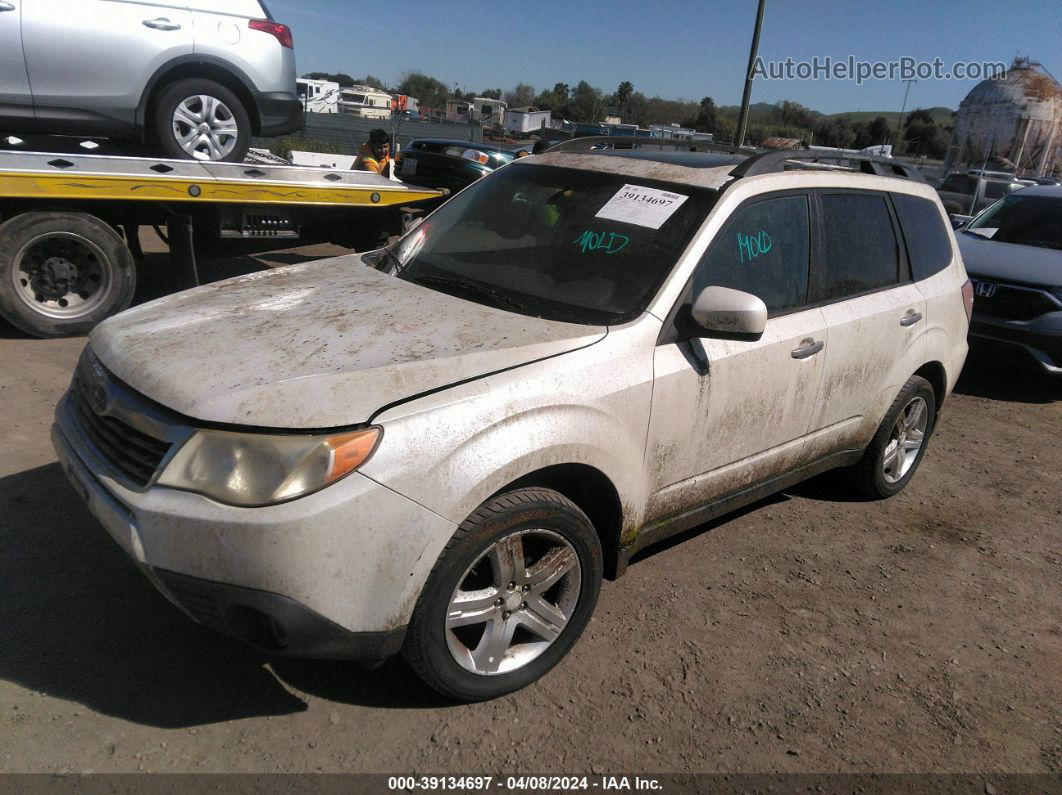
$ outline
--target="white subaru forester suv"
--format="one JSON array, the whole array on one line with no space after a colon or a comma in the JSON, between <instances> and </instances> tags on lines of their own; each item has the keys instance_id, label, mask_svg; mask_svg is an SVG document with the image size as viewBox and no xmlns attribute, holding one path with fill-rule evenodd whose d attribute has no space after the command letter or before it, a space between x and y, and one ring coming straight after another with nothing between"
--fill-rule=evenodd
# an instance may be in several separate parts
<instances>
[{"instance_id":1,"label":"white subaru forester suv","mask_svg":"<svg viewBox=\"0 0 1062 795\"><path fill-rule=\"evenodd\" d=\"M972 295L946 216L933 190L908 170L865 159L848 171L802 169L780 152L747 158L722 153L554 152L516 161L461 192L388 249L276 269L170 296L117 315L96 328L58 411L52 439L65 471L96 517L157 587L191 617L271 653L377 662L401 650L428 684L458 700L484 699L515 690L541 677L571 649L592 615L603 576L618 577L636 550L825 470L846 466L853 486L870 499L892 496L910 482L964 361Z\"/></svg>"}]
</instances>

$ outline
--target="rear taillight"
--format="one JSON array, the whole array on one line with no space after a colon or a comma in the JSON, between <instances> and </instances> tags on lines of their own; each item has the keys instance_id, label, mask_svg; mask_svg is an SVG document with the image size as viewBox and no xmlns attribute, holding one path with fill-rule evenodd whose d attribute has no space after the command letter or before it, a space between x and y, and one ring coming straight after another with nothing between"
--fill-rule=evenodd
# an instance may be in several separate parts
<instances>
[{"instance_id":1,"label":"rear taillight","mask_svg":"<svg viewBox=\"0 0 1062 795\"><path fill-rule=\"evenodd\" d=\"M972 280L967 279L962 288L962 294L965 311L969 322L972 318L972 315L974 299L974 288Z\"/></svg>"},{"instance_id":2,"label":"rear taillight","mask_svg":"<svg viewBox=\"0 0 1062 795\"><path fill-rule=\"evenodd\" d=\"M250 29L268 33L274 36L282 46L293 50L293 39L291 30L287 25L281 24L266 20L250 20L249 25Z\"/></svg>"}]
</instances>

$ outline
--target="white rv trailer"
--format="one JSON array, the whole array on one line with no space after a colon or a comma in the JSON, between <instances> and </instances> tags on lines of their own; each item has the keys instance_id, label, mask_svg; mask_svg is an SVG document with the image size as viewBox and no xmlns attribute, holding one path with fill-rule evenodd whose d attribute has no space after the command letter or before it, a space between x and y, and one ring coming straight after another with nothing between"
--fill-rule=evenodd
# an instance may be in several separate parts
<instances>
[{"instance_id":1,"label":"white rv trailer","mask_svg":"<svg viewBox=\"0 0 1062 795\"><path fill-rule=\"evenodd\" d=\"M306 112L337 114L340 91L340 84L332 81L304 78L296 79L297 93Z\"/></svg>"},{"instance_id":2,"label":"white rv trailer","mask_svg":"<svg viewBox=\"0 0 1062 795\"><path fill-rule=\"evenodd\" d=\"M370 86L357 85L340 89L339 102L339 112L361 118L374 119L390 119L392 114L392 99L391 95Z\"/></svg>"}]
</instances>

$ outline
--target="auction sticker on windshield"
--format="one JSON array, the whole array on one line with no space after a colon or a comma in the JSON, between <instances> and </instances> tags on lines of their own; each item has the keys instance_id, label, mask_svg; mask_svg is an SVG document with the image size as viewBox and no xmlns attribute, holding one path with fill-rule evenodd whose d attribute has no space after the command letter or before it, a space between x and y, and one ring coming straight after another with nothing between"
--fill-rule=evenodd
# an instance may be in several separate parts
<instances>
[{"instance_id":1,"label":"auction sticker on windshield","mask_svg":"<svg viewBox=\"0 0 1062 795\"><path fill-rule=\"evenodd\" d=\"M595 217L635 224L653 229L657 229L687 200L688 196L637 185L625 184L601 209Z\"/></svg>"}]
</instances>

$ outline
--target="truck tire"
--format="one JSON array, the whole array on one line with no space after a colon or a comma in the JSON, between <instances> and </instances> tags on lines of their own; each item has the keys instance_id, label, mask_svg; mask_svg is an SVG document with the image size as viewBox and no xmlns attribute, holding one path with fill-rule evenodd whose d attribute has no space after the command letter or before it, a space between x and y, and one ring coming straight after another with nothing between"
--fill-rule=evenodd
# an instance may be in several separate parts
<instances>
[{"instance_id":1,"label":"truck tire","mask_svg":"<svg viewBox=\"0 0 1062 795\"><path fill-rule=\"evenodd\" d=\"M104 319L128 307L132 300L136 283L136 273L133 257L118 233L108 224L89 214L74 212L27 212L9 219L0 226L0 314L14 326L30 335L42 337L59 337L85 334Z\"/></svg>"},{"instance_id":2,"label":"truck tire","mask_svg":"<svg viewBox=\"0 0 1062 795\"><path fill-rule=\"evenodd\" d=\"M221 162L243 162L252 138L252 126L248 112L241 101L231 90L212 80L193 78L178 81L162 90L155 102L150 131L166 157Z\"/></svg>"}]
</instances>

